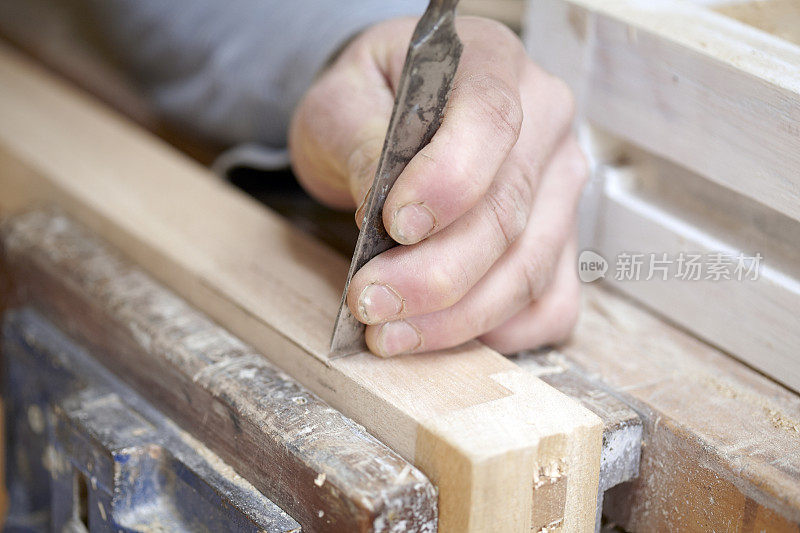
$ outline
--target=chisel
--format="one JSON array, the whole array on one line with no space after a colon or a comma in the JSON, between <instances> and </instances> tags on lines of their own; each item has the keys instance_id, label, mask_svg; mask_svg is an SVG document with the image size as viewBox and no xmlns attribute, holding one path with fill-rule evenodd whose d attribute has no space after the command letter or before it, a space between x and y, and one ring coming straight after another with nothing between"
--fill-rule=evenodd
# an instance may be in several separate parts
<instances>
[{"instance_id":1,"label":"chisel","mask_svg":"<svg viewBox=\"0 0 800 533\"><path fill-rule=\"evenodd\" d=\"M364 325L353 316L345 302L352 276L372 258L398 244L387 233L382 220L382 212L387 196L398 177L409 162L422 148L428 144L439 127L456 72L463 46L455 30L455 10L459 0L431 0L427 10L418 23L413 34L398 87L392 115L375 177L366 202L363 219L336 320L331 343L331 358L340 357L365 350Z\"/></svg>"}]
</instances>

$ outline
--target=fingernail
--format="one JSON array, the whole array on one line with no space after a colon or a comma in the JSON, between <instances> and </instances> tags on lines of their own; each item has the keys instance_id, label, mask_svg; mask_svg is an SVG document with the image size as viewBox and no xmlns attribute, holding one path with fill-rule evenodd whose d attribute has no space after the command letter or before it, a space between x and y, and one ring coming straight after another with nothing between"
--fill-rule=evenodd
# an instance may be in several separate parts
<instances>
[{"instance_id":1,"label":"fingernail","mask_svg":"<svg viewBox=\"0 0 800 533\"><path fill-rule=\"evenodd\" d=\"M399 294L388 286L379 284L371 284L364 288L359 297L358 304L358 310L362 320L369 324L375 324L397 315L402 311L403 301Z\"/></svg>"},{"instance_id":2,"label":"fingernail","mask_svg":"<svg viewBox=\"0 0 800 533\"><path fill-rule=\"evenodd\" d=\"M413 244L418 242L431 233L435 227L436 221L432 212L423 203L411 203L402 207L395 212L392 223L392 236L402 244Z\"/></svg>"},{"instance_id":3,"label":"fingernail","mask_svg":"<svg viewBox=\"0 0 800 533\"><path fill-rule=\"evenodd\" d=\"M406 321L401 320L384 324L379 333L377 346L381 356L388 357L410 352L418 349L422 342L420 332Z\"/></svg>"}]
</instances>

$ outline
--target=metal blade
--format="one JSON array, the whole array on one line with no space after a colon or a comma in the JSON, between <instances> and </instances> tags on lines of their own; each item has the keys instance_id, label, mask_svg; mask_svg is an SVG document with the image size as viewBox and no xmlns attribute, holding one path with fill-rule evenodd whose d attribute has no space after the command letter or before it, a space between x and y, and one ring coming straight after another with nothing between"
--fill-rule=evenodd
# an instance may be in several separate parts
<instances>
[{"instance_id":1,"label":"metal blade","mask_svg":"<svg viewBox=\"0 0 800 533\"><path fill-rule=\"evenodd\" d=\"M431 0L428 8L418 24L412 38L399 84L393 112L375 178L367 200L363 222L351 263L331 342L331 359L365 350L364 325L353 316L346 304L346 298L352 276L372 258L398 244L387 233L382 221L382 212L387 195L398 177L411 159L428 143L439 128L463 47L455 30L455 9L459 0Z\"/></svg>"}]
</instances>

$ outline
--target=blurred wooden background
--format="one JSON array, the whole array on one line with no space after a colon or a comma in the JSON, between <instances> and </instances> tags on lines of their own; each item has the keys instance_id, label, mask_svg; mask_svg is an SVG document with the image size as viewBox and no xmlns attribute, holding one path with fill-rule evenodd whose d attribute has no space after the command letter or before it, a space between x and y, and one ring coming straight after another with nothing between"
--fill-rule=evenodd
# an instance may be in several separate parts
<instances>
[{"instance_id":1,"label":"blurred wooden background","mask_svg":"<svg viewBox=\"0 0 800 533\"><path fill-rule=\"evenodd\" d=\"M461 0L459 7L461 13L466 14L493 18L504 23L519 33L521 30L524 11L526 3L525 0Z\"/></svg>"}]
</instances>

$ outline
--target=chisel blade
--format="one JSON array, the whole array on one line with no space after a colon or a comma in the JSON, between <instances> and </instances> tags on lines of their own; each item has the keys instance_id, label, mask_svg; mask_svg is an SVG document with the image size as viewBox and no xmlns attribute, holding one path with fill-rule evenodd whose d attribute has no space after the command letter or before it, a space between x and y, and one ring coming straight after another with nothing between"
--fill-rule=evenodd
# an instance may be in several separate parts
<instances>
[{"instance_id":1,"label":"chisel blade","mask_svg":"<svg viewBox=\"0 0 800 533\"><path fill-rule=\"evenodd\" d=\"M382 220L382 212L387 195L409 161L428 143L439 128L455 75L463 46L455 30L455 9L459 0L431 0L427 10L418 23L409 46L403 71L399 82L393 111L376 174L366 202L361 228L350 267L332 337L330 359L367 350L364 335L365 326L354 317L347 305L346 300L350 282L354 274L372 258L398 244L387 233Z\"/></svg>"}]
</instances>

